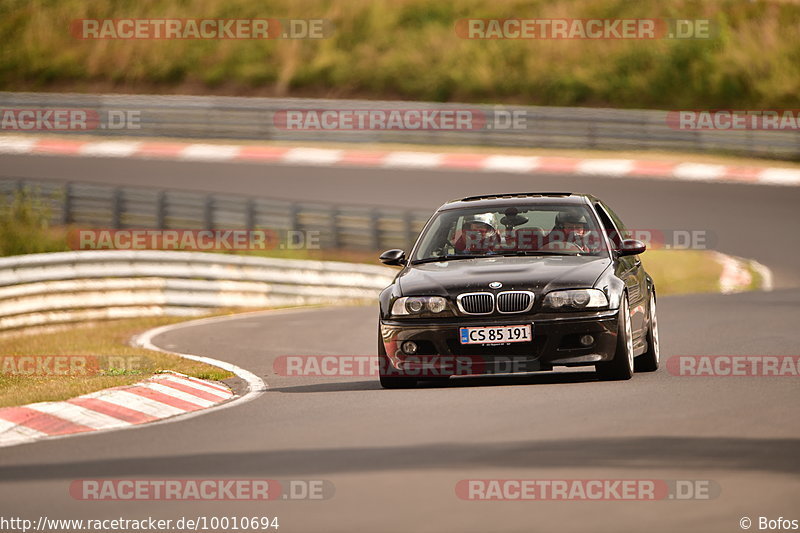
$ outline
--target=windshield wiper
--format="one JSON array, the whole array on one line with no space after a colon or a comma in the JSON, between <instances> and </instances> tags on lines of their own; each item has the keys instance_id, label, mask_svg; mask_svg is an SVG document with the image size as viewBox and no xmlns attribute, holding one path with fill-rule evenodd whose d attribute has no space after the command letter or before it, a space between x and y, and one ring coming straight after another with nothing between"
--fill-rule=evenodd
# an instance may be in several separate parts
<instances>
[{"instance_id":1,"label":"windshield wiper","mask_svg":"<svg viewBox=\"0 0 800 533\"><path fill-rule=\"evenodd\" d=\"M498 252L495 255L503 256L527 256L550 255L580 255L588 252L579 252L573 253L561 251L547 250L519 250L517 251Z\"/></svg>"},{"instance_id":2,"label":"windshield wiper","mask_svg":"<svg viewBox=\"0 0 800 533\"><path fill-rule=\"evenodd\" d=\"M436 257L430 257L411 261L411 264L419 264L426 263L447 261L452 260L469 259L489 257L493 257L495 255L473 254L462 255L456 254L447 255Z\"/></svg>"}]
</instances>

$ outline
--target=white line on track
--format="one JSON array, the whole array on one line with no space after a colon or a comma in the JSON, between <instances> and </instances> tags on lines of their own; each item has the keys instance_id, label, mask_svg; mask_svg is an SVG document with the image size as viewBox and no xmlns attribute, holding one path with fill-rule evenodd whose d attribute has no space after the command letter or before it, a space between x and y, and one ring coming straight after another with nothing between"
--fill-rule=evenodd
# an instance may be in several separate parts
<instances>
[{"instance_id":1,"label":"white line on track","mask_svg":"<svg viewBox=\"0 0 800 533\"><path fill-rule=\"evenodd\" d=\"M695 163L681 163L674 168L673 173L673 177L681 180L698 181L714 181L722 178L725 174L726 168L722 165L718 165Z\"/></svg>"},{"instance_id":2,"label":"white line on track","mask_svg":"<svg viewBox=\"0 0 800 533\"><path fill-rule=\"evenodd\" d=\"M324 166L334 164L340 161L342 154L342 150L311 148L293 148L284 155L281 162L295 164L322 165Z\"/></svg>"},{"instance_id":3,"label":"white line on track","mask_svg":"<svg viewBox=\"0 0 800 533\"><path fill-rule=\"evenodd\" d=\"M516 156L502 155L489 156L484 159L482 169L486 171L515 172L520 172L524 173L529 172L538 167L539 163L539 157Z\"/></svg>"},{"instance_id":4,"label":"white line on track","mask_svg":"<svg viewBox=\"0 0 800 533\"><path fill-rule=\"evenodd\" d=\"M164 374L159 381L162 382L166 381L167 382L177 383L197 390L217 397L221 399L226 399L230 398L231 394L215 387L211 387L198 382L186 380L169 374Z\"/></svg>"},{"instance_id":5,"label":"white line on track","mask_svg":"<svg viewBox=\"0 0 800 533\"><path fill-rule=\"evenodd\" d=\"M180 154L180 159L205 161L228 160L236 158L240 151L241 147L234 145L193 144L183 149Z\"/></svg>"},{"instance_id":6,"label":"white line on track","mask_svg":"<svg viewBox=\"0 0 800 533\"><path fill-rule=\"evenodd\" d=\"M392 152L384 158L382 166L389 168L434 168L440 165L443 155L438 153L418 152L407 152L399 151L397 152Z\"/></svg>"},{"instance_id":7,"label":"white line on track","mask_svg":"<svg viewBox=\"0 0 800 533\"><path fill-rule=\"evenodd\" d=\"M761 171L759 182L765 184L792 186L800 185L800 170L796 169L773 168L769 168Z\"/></svg>"},{"instance_id":8,"label":"white line on track","mask_svg":"<svg viewBox=\"0 0 800 533\"><path fill-rule=\"evenodd\" d=\"M576 168L577 174L611 176L624 176L628 174L633 170L634 164L634 160L622 159L586 159L579 163Z\"/></svg>"},{"instance_id":9,"label":"white line on track","mask_svg":"<svg viewBox=\"0 0 800 533\"><path fill-rule=\"evenodd\" d=\"M38 141L38 139L29 137L11 136L0 137L0 153L27 153L31 152Z\"/></svg>"},{"instance_id":10,"label":"white line on track","mask_svg":"<svg viewBox=\"0 0 800 533\"><path fill-rule=\"evenodd\" d=\"M83 145L78 152L84 155L95 156L118 157L129 157L136 153L141 145L141 142L115 141L103 141L99 142L90 142Z\"/></svg>"},{"instance_id":11,"label":"white line on track","mask_svg":"<svg viewBox=\"0 0 800 533\"><path fill-rule=\"evenodd\" d=\"M251 372L231 363L208 357L166 350L154 344L153 339L162 334L186 328L209 325L253 316L272 315L307 311L318 307L312 306L304 306L283 309L267 310L240 313L230 316L204 318L176 324L159 327L145 332L132 339L132 344L147 349L175 355L195 361L201 362L230 371L246 382L248 387L248 392L227 402L213 406L209 408L150 423L146 425L169 423L203 415L215 411L228 408L254 400L263 394L267 389L267 384L259 377Z\"/></svg>"}]
</instances>

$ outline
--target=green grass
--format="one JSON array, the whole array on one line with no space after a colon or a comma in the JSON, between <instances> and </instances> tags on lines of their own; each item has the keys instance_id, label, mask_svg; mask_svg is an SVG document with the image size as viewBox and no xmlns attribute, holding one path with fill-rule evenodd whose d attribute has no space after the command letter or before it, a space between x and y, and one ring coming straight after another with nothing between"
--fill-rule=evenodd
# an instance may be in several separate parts
<instances>
[{"instance_id":1,"label":"green grass","mask_svg":"<svg viewBox=\"0 0 800 533\"><path fill-rule=\"evenodd\" d=\"M0 407L11 406L43 401L59 401L107 388L137 383L159 371L171 370L202 379L221 380L234 376L230 372L210 365L189 360L170 354L142 349L128 345L129 339L135 334L154 327L183 321L179 318L139 318L69 326L48 333L4 335L0 338L0 357L31 355L39 356L56 355L102 356L99 366L100 372L93 372L88 375L43 375L35 376L6 373L0 373ZM125 368L106 365L109 356L114 356L116 360L135 361L135 368Z\"/></svg>"},{"instance_id":2,"label":"green grass","mask_svg":"<svg viewBox=\"0 0 800 533\"><path fill-rule=\"evenodd\" d=\"M244 0L96 0L6 0L0 4L0 89L142 92L161 92L419 99L423 100L654 108L795 108L800 88L800 4L788 1L692 0L521 0L444 2L435 0L277 0L267 3ZM69 21L82 18L325 18L335 24L333 38L312 40L78 40L69 35ZM455 36L455 20L469 18L711 18L719 28L717 38L693 40L468 40Z\"/></svg>"},{"instance_id":3,"label":"green grass","mask_svg":"<svg viewBox=\"0 0 800 533\"><path fill-rule=\"evenodd\" d=\"M50 211L47 202L54 199L43 198L35 189L21 189L6 198L0 198L0 256L5 256L70 250L67 243L65 230L57 228L51 228L49 223Z\"/></svg>"},{"instance_id":4,"label":"green grass","mask_svg":"<svg viewBox=\"0 0 800 533\"><path fill-rule=\"evenodd\" d=\"M713 252L698 250L648 250L641 257L643 265L654 281L659 295L719 292L719 279L722 272L722 267L714 258Z\"/></svg>"}]
</instances>

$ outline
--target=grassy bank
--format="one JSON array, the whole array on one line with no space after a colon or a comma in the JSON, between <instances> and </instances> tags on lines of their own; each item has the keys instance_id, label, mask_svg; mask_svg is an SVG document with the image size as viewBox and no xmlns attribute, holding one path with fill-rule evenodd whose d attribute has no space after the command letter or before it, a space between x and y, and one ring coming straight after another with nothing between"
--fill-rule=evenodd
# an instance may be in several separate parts
<instances>
[{"instance_id":1,"label":"grassy bank","mask_svg":"<svg viewBox=\"0 0 800 533\"><path fill-rule=\"evenodd\" d=\"M56 401L66 399L106 388L131 384L140 381L161 370L172 370L203 379L220 380L232 377L232 373L213 366L185 359L174 355L137 348L128 345L128 340L135 334L151 328L184 320L179 318L142 318L69 326L49 333L27 334L0 337L0 352L6 365L16 356L33 355L37 356L62 355L111 357L118 362L107 365L101 360L98 372L88 372L85 376L75 372L70 375L25 375L0 372L0 407L43 401ZM120 361L128 361L128 368L121 368Z\"/></svg>"},{"instance_id":2,"label":"grassy bank","mask_svg":"<svg viewBox=\"0 0 800 533\"><path fill-rule=\"evenodd\" d=\"M8 0L0 3L0 89L200 93L420 99L425 100L657 108L759 108L796 106L800 85L800 34L796 33L800 12L799 3L775 0L751 2L732 0L691 1L569 0L502 1L466 0L453 4L428 0L278 0L265 4L246 0L144 1ZM70 36L70 21L85 18L319 18L331 20L335 29L330 39L282 40L82 40ZM714 39L676 40L466 40L455 35L455 21L464 18L653 18L712 19L718 32Z\"/></svg>"}]
</instances>

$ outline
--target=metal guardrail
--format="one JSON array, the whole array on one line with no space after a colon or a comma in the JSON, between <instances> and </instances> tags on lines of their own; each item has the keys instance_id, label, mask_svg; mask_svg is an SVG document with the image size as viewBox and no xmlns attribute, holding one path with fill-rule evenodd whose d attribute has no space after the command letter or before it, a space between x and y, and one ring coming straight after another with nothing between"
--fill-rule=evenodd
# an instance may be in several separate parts
<instances>
[{"instance_id":1,"label":"metal guardrail","mask_svg":"<svg viewBox=\"0 0 800 533\"><path fill-rule=\"evenodd\" d=\"M85 251L38 254L0 258L0 331L25 327L89 320L143 316L202 314L212 308L285 306L374 299L380 290L390 283L395 272L386 267L333 262L292 260L191 252L145 251Z\"/></svg>"},{"instance_id":2,"label":"metal guardrail","mask_svg":"<svg viewBox=\"0 0 800 533\"><path fill-rule=\"evenodd\" d=\"M118 229L265 229L282 236L295 235L300 239L313 234L321 249L351 249L374 250L397 248L408 249L430 216L429 212L264 199L242 196L77 183L0 178L0 206L12 200L17 191L26 191L42 201L50 212L51 222L57 225Z\"/></svg>"},{"instance_id":3,"label":"metal guardrail","mask_svg":"<svg viewBox=\"0 0 800 533\"><path fill-rule=\"evenodd\" d=\"M550 148L634 150L668 150L714 152L793 159L800 159L800 130L774 131L737 130L733 131L690 131L671 129L666 122L667 111L520 106L499 106L386 101L256 98L205 96L161 96L23 93L0 92L0 109L92 109L104 116L111 110L131 110L140 112L140 129L95 129L85 133L109 136L131 136L270 140L274 141L383 142L422 144L500 146ZM299 131L282 129L275 124L275 113L289 109L326 110L358 109L363 110L412 109L468 109L482 112L490 118L501 112L519 112L524 119L525 129L482 128L475 130L446 131L396 130L372 131Z\"/></svg>"}]
</instances>

